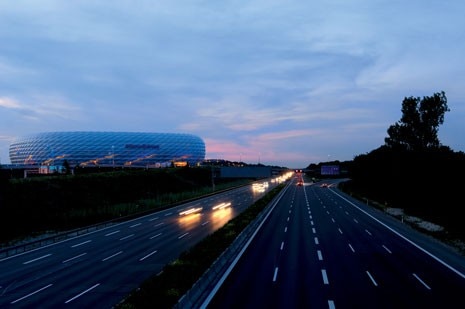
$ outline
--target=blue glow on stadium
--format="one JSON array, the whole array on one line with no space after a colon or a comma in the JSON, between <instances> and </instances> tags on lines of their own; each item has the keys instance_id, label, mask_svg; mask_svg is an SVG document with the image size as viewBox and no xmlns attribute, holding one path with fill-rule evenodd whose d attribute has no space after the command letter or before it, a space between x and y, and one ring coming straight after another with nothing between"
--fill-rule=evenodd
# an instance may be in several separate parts
<instances>
[{"instance_id":1,"label":"blue glow on stadium","mask_svg":"<svg viewBox=\"0 0 465 309\"><path fill-rule=\"evenodd\" d=\"M9 154L11 163L18 165L62 165L65 160L72 166L151 166L160 167L169 165L173 163L186 163L192 166L202 162L205 158L205 144L202 139L192 134L172 133L117 132L92 132L78 131L76 132L51 132L39 133L20 137L10 145Z\"/></svg>"}]
</instances>

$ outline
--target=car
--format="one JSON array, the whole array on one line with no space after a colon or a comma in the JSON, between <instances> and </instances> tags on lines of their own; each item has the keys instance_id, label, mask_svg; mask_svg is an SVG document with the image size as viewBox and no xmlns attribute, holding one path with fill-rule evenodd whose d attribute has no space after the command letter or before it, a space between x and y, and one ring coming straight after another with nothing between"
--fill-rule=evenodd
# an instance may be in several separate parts
<instances>
[{"instance_id":1,"label":"car","mask_svg":"<svg viewBox=\"0 0 465 309\"><path fill-rule=\"evenodd\" d=\"M195 214L201 212L203 208L204 207L193 207L188 209L187 209L180 212L179 213L180 216L187 216L191 214Z\"/></svg>"}]
</instances>

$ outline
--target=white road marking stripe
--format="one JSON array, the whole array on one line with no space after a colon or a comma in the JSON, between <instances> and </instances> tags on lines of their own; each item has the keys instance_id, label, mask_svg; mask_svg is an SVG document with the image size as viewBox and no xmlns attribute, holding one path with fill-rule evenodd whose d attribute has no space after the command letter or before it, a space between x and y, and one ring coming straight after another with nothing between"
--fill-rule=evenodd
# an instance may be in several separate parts
<instances>
[{"instance_id":1,"label":"white road marking stripe","mask_svg":"<svg viewBox=\"0 0 465 309\"><path fill-rule=\"evenodd\" d=\"M120 232L119 229L118 231L110 232L112 233L105 234L105 236L109 236Z\"/></svg>"},{"instance_id":2,"label":"white road marking stripe","mask_svg":"<svg viewBox=\"0 0 465 309\"><path fill-rule=\"evenodd\" d=\"M65 304L66 304L74 300L79 297L95 288L101 284L99 283L97 284L96 284L88 289L84 291L70 299L65 302Z\"/></svg>"},{"instance_id":3,"label":"white road marking stripe","mask_svg":"<svg viewBox=\"0 0 465 309\"><path fill-rule=\"evenodd\" d=\"M22 297L11 302L10 304L13 304L18 302L35 294L53 285L51 284L48 285L43 287L38 290L35 291L29 294Z\"/></svg>"},{"instance_id":4,"label":"white road marking stripe","mask_svg":"<svg viewBox=\"0 0 465 309\"><path fill-rule=\"evenodd\" d=\"M36 261L47 257L51 256L51 254L49 254L36 258L35 259L24 262L22 263L25 265Z\"/></svg>"},{"instance_id":5,"label":"white road marking stripe","mask_svg":"<svg viewBox=\"0 0 465 309\"><path fill-rule=\"evenodd\" d=\"M314 241L317 246L319 243L319 241L317 237L316 238L315 236Z\"/></svg>"},{"instance_id":6,"label":"white road marking stripe","mask_svg":"<svg viewBox=\"0 0 465 309\"><path fill-rule=\"evenodd\" d=\"M120 240L124 240L129 238L135 235L133 234L131 234L129 235L119 239Z\"/></svg>"},{"instance_id":7,"label":"white road marking stripe","mask_svg":"<svg viewBox=\"0 0 465 309\"><path fill-rule=\"evenodd\" d=\"M280 250L283 250L284 244L284 240L281 244Z\"/></svg>"},{"instance_id":8,"label":"white road marking stripe","mask_svg":"<svg viewBox=\"0 0 465 309\"><path fill-rule=\"evenodd\" d=\"M135 224L130 226L130 228L133 228L138 226L142 224L143 223L137 223Z\"/></svg>"},{"instance_id":9,"label":"white road marking stripe","mask_svg":"<svg viewBox=\"0 0 465 309\"><path fill-rule=\"evenodd\" d=\"M88 240L86 241L85 241L81 243L76 244L70 247L73 247L71 248L77 247L83 245L92 241L93 240Z\"/></svg>"},{"instance_id":10,"label":"white road marking stripe","mask_svg":"<svg viewBox=\"0 0 465 309\"><path fill-rule=\"evenodd\" d=\"M385 245L381 246L389 253L391 254L392 253Z\"/></svg>"},{"instance_id":11,"label":"white road marking stripe","mask_svg":"<svg viewBox=\"0 0 465 309\"><path fill-rule=\"evenodd\" d=\"M138 261L143 261L145 259L149 257L157 252L157 250L154 251L143 257Z\"/></svg>"},{"instance_id":12,"label":"white road marking stripe","mask_svg":"<svg viewBox=\"0 0 465 309\"><path fill-rule=\"evenodd\" d=\"M335 309L336 308L334 302L335 301L329 300L328 301L328 308L331 309Z\"/></svg>"},{"instance_id":13,"label":"white road marking stripe","mask_svg":"<svg viewBox=\"0 0 465 309\"><path fill-rule=\"evenodd\" d=\"M122 253L124 251L120 251L110 256L103 259L102 262L110 259Z\"/></svg>"},{"instance_id":14,"label":"white road marking stripe","mask_svg":"<svg viewBox=\"0 0 465 309\"><path fill-rule=\"evenodd\" d=\"M276 267L274 272L273 281L274 282L276 282L278 271L278 267Z\"/></svg>"},{"instance_id":15,"label":"white road marking stripe","mask_svg":"<svg viewBox=\"0 0 465 309\"><path fill-rule=\"evenodd\" d=\"M321 261L323 260L322 254L320 250L317 250L318 259Z\"/></svg>"},{"instance_id":16,"label":"white road marking stripe","mask_svg":"<svg viewBox=\"0 0 465 309\"><path fill-rule=\"evenodd\" d=\"M321 270L324 284L329 284L329 283L326 271L327 270L323 269Z\"/></svg>"},{"instance_id":17,"label":"white road marking stripe","mask_svg":"<svg viewBox=\"0 0 465 309\"><path fill-rule=\"evenodd\" d=\"M414 273L413 272L413 276L419 281L429 290L431 290L431 288L422 280Z\"/></svg>"},{"instance_id":18,"label":"white road marking stripe","mask_svg":"<svg viewBox=\"0 0 465 309\"><path fill-rule=\"evenodd\" d=\"M178 239L180 239L184 237L190 233L187 232L185 233L184 234L179 236Z\"/></svg>"},{"instance_id":19,"label":"white road marking stripe","mask_svg":"<svg viewBox=\"0 0 465 309\"><path fill-rule=\"evenodd\" d=\"M152 239L158 237L161 235L162 235L162 233L158 233L160 234L157 234L149 238Z\"/></svg>"},{"instance_id":20,"label":"white road marking stripe","mask_svg":"<svg viewBox=\"0 0 465 309\"><path fill-rule=\"evenodd\" d=\"M353 247L352 248L351 244L348 244L348 245L352 251L353 252L355 253L355 251Z\"/></svg>"},{"instance_id":21,"label":"white road marking stripe","mask_svg":"<svg viewBox=\"0 0 465 309\"><path fill-rule=\"evenodd\" d=\"M62 263L66 263L70 261L78 258L87 254L88 253L83 253L81 254L66 260L62 261Z\"/></svg>"},{"instance_id":22,"label":"white road marking stripe","mask_svg":"<svg viewBox=\"0 0 465 309\"><path fill-rule=\"evenodd\" d=\"M378 286L376 282L369 272L367 271L366 270L367 275L368 275L372 282L375 286Z\"/></svg>"}]
</instances>

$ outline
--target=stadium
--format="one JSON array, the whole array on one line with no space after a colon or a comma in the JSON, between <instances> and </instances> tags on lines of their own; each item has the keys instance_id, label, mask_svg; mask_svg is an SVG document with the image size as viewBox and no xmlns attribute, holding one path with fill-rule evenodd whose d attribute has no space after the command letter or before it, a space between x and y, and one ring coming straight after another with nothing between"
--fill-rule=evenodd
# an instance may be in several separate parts
<instances>
[{"instance_id":1,"label":"stadium","mask_svg":"<svg viewBox=\"0 0 465 309\"><path fill-rule=\"evenodd\" d=\"M11 164L18 165L61 166L66 161L71 166L122 166L145 167L161 167L173 165L180 166L188 165L193 166L202 162L205 158L205 144L202 139L192 134L172 133L116 132L92 132L79 131L75 132L44 132L20 137L10 144L9 153Z\"/></svg>"}]
</instances>

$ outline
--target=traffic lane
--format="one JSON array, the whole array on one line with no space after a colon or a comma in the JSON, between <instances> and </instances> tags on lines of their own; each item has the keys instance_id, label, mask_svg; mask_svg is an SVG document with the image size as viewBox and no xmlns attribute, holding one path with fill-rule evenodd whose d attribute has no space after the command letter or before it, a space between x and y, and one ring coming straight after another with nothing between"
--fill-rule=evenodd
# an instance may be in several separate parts
<instances>
[{"instance_id":1,"label":"traffic lane","mask_svg":"<svg viewBox=\"0 0 465 309\"><path fill-rule=\"evenodd\" d=\"M330 193L331 193L337 196L342 200L346 200L350 205L359 211L364 212L372 216L377 220L389 226L393 233L396 233L402 235L408 235L408 240L417 245L420 249L431 253L436 256L440 256L443 261L448 264L451 265L461 273L465 273L465 263L464 256L454 248L429 236L414 229L408 225L376 208L356 199L334 187L330 189Z\"/></svg>"},{"instance_id":2,"label":"traffic lane","mask_svg":"<svg viewBox=\"0 0 465 309\"><path fill-rule=\"evenodd\" d=\"M294 220L300 221L306 210L296 210L295 204L301 204L296 208L302 208L302 202L296 201L305 197L302 189L298 192L295 188L287 191L268 218L254 239L230 274L209 303L207 308L289 308L289 304L306 304L308 299L313 304L320 306L328 303L321 297L323 287L321 283L321 273L315 269L309 261L298 254L294 255L289 254L290 248L298 245L301 253L309 249L292 239L299 239L306 238L300 227L290 228L295 224ZM287 287L290 281L295 280L294 274L287 276L291 272L297 272L302 273L304 282L297 293L291 292L294 298L289 296ZM309 253L308 258L315 260ZM312 298L318 294L320 297ZM296 195L301 195L296 200ZM320 282L319 286L314 282ZM309 295L306 299L303 295ZM297 260L298 266L294 265Z\"/></svg>"},{"instance_id":3,"label":"traffic lane","mask_svg":"<svg viewBox=\"0 0 465 309\"><path fill-rule=\"evenodd\" d=\"M390 253L381 245L377 244L375 240L369 239L364 239L363 235L370 237L369 229L364 228L359 230L352 247L349 242L340 239L344 234L343 230L349 230L353 227L336 227L326 207L314 194L310 194L315 205L309 208L309 220L316 222L316 227L312 228L319 264L324 287L318 290L320 305L324 304L328 305L341 304L345 306L358 306L362 309L377 306L381 308L420 304L425 307L452 304L457 301L456 287L451 288L442 279L440 285L449 287L453 292L445 297L441 294L430 297L423 297L424 293L428 293L428 289L420 277L415 274L405 279L409 272L396 265L396 260L382 254ZM279 301L268 301L274 298L278 293L275 289L264 293L260 290L266 287L266 280L241 288L251 280L247 275L260 267L260 262L265 264L266 260L264 256L259 256L254 263L241 262L240 266L245 264L245 273L228 289L232 293L219 300L228 288L222 287L211 303L212 307L218 307L225 306L230 303L240 306L253 306L266 305L279 304ZM364 248L366 260L357 255L352 248ZM378 274L379 270L385 272L389 278L380 280L374 273ZM375 266L373 270L367 269L367 261ZM355 220L351 219L349 226L356 225ZM400 259L411 259L408 253L406 258L403 254ZM264 247L255 252L266 252ZM263 276L264 271L258 271L258 276ZM389 281L389 286L384 286L384 280ZM266 239L266 243L273 244L273 241ZM393 275L391 269L396 269ZM247 291L254 291L252 295ZM266 256L273 255L269 252ZM345 210L343 216L347 216ZM233 292L235 288L240 289ZM320 297L326 295L325 299ZM459 284L458 289L462 289Z\"/></svg>"},{"instance_id":4,"label":"traffic lane","mask_svg":"<svg viewBox=\"0 0 465 309\"><path fill-rule=\"evenodd\" d=\"M293 206L290 210L287 228L288 233L284 235L281 248L282 258L279 269L279 276L277 276L275 282L276 286L277 302L279 308L311 308L315 306L328 307L328 295L323 283L323 279L319 259L320 255L317 251L313 236L314 232L314 221L309 206L309 202L304 190L302 187L298 187L294 200Z\"/></svg>"},{"instance_id":5,"label":"traffic lane","mask_svg":"<svg viewBox=\"0 0 465 309\"><path fill-rule=\"evenodd\" d=\"M380 225L384 225L388 230L397 235L418 248L420 250L435 257L439 257L441 261L440 262L451 266L453 270L463 274L465 273L465 261L463 255L461 254L455 249L442 242L438 241L430 236L420 232L405 224L380 210L366 204L342 192L335 187L331 187L330 189L324 189L328 194L332 194L342 202L346 204L346 209L366 214L367 217L373 217L371 221L379 221Z\"/></svg>"},{"instance_id":6,"label":"traffic lane","mask_svg":"<svg viewBox=\"0 0 465 309\"><path fill-rule=\"evenodd\" d=\"M411 303L412 305L421 303L425 306L436 306L456 303L460 298L458 291L463 290L463 280L450 272L446 272L430 256L426 255L416 247L398 237L383 226L357 210L352 213L334 204L331 215L325 210L331 220L322 226L332 224L337 225L338 233L334 234L321 229L328 239L330 235L335 236L326 242L322 241L322 245L329 244L325 250L328 258L334 260L331 264L335 266L333 272L349 274L353 268L337 270L337 266L343 265L340 260L340 256L351 257L334 251L339 238L348 240L345 245L343 240L339 247L345 248L357 258L352 263L358 263L361 267L365 267L365 281L370 281L373 287L379 287L369 293L370 297L365 296L367 289L355 289L342 279L352 276L339 277L335 276L335 280L343 281L338 286L347 286L350 291L350 299L346 299L346 303L359 305L375 305L377 300L382 300L378 305L398 306ZM321 206L322 210L333 202L329 199ZM430 282L439 283L434 290ZM446 292L442 287L447 286ZM385 298L391 293L391 297Z\"/></svg>"},{"instance_id":7,"label":"traffic lane","mask_svg":"<svg viewBox=\"0 0 465 309\"><path fill-rule=\"evenodd\" d=\"M22 290L18 290L21 285L19 285L17 280L11 283L4 285L12 289L16 287L15 291L11 293L13 298L17 296L19 297L10 301L16 304L27 300L30 301L40 293L44 293L46 291L53 295L59 295L63 294L58 292L57 293L53 292L52 286L58 287L52 283L42 284L42 282L47 280L39 280L51 274L55 274L59 273L63 270L62 267L58 267L55 265L61 265L55 259L65 259L57 254L52 254L48 253L44 254L38 250L33 251L28 254L37 255L39 257L27 257L28 253L20 256L28 258L32 265L36 262L48 262L47 266L43 264L38 265L43 273L38 272L30 276L31 274L27 274L27 278L35 278L34 281L35 285L28 281L27 280L28 286ZM81 239L81 241L73 246L83 248L87 245L91 244L96 248L92 252L96 250L103 250L103 254L99 257L103 260L115 259L117 257L124 257L132 246L128 248L115 248L120 246L119 241L129 239L136 240L135 233L126 235L121 231L125 229L141 229L144 225L139 221L152 217L149 221L159 219L150 215L145 218L136 219L129 222L112 227L105 231L98 231L105 233L103 237L117 237L109 241L112 247L104 247L99 245L93 240L99 236L99 232L94 234L92 239ZM173 242L169 241L172 250L166 250L172 252L164 257L164 262L160 263L159 268L166 264L166 262L174 258L179 254L179 250L172 248ZM103 289L104 284L100 283L92 285L92 289L87 290L88 282L84 282L82 287L84 290L87 297L92 295L91 290ZM162 216L165 220L171 218L176 218L175 221L179 221L178 217L173 217L173 209L171 209L155 214L155 216ZM72 257L68 257L65 261L74 261L87 260L83 257L89 257L86 252L74 254ZM67 278L79 278L79 276L75 276L71 274L64 274L65 280L70 280ZM187 232L177 236L179 239L183 238L186 240L192 237L185 237ZM208 198L208 203L223 198L221 197L217 197L215 198ZM250 195L250 189L242 190L243 194ZM220 219L224 221L229 218L223 214ZM84 272L93 273L86 268L81 270ZM46 296L46 298L49 302L53 296ZM59 252L67 252L70 250L63 250L59 249ZM156 251L152 251L147 255L152 255ZM207 236L206 232L200 236ZM188 243L187 246L193 245L193 243ZM50 256L54 256L54 259L49 259ZM9 258L8 261L13 261L13 258ZM131 278L137 278L137 276L131 276ZM160 236L160 233L153 236ZM214 222L219 220L214 218ZM56 244L56 246L60 246L62 244ZM81 274L80 269L77 273ZM41 248L45 250L49 248ZM93 272L100 274L101 272ZM6 289L2 292L5 293ZM144 230L150 230L145 228ZM81 287L79 284L77 286Z\"/></svg>"}]
</instances>

